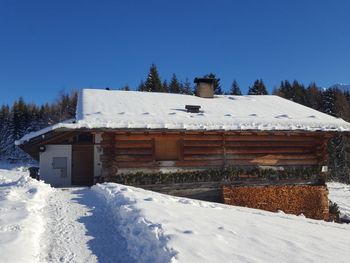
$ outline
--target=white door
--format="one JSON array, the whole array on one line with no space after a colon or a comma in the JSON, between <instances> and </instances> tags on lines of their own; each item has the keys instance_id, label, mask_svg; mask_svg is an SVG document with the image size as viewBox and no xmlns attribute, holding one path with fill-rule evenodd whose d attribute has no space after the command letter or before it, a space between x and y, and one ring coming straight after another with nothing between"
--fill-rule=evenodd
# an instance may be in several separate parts
<instances>
[{"instance_id":1,"label":"white door","mask_svg":"<svg viewBox=\"0 0 350 263\"><path fill-rule=\"evenodd\" d=\"M72 145L45 145L46 148L44 152L40 152L40 179L53 186L58 187L63 187L71 185L71 172L72 150Z\"/></svg>"}]
</instances>

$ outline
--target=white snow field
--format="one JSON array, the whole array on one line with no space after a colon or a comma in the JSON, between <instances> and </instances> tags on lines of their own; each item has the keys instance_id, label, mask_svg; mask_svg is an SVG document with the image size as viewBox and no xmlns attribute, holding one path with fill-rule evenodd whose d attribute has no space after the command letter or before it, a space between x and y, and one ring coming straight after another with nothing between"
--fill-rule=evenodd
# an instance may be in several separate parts
<instances>
[{"instance_id":1,"label":"white snow field","mask_svg":"<svg viewBox=\"0 0 350 263\"><path fill-rule=\"evenodd\" d=\"M24 171L16 170L8 170L0 169L0 262L36 262L40 253L40 246L39 242L42 234L44 231L45 219L42 214L46 202L45 200L52 190L47 184L30 179Z\"/></svg>"},{"instance_id":2,"label":"white snow field","mask_svg":"<svg viewBox=\"0 0 350 263\"><path fill-rule=\"evenodd\" d=\"M342 217L350 219L350 185L343 184L341 183L334 182L330 183L326 183L329 190L329 199L337 203L340 209L341 214L341 218Z\"/></svg>"},{"instance_id":3,"label":"white snow field","mask_svg":"<svg viewBox=\"0 0 350 263\"><path fill-rule=\"evenodd\" d=\"M230 206L219 204L169 196L140 189L111 183L93 186L93 190L99 192L105 199L118 222L122 234L128 241L128 248L132 255L137 255L142 262L284 262L350 262L350 225L332 223L308 219L301 216L288 215L281 213L273 213L247 208ZM349 195L345 198L349 199Z\"/></svg>"},{"instance_id":4,"label":"white snow field","mask_svg":"<svg viewBox=\"0 0 350 263\"><path fill-rule=\"evenodd\" d=\"M175 197L111 183L97 185L91 188L78 188L54 189L42 182L38 182L28 177L26 172L20 170L0 169L0 262L150 262L319 262L350 262L350 225L324 222L281 213L273 213L252 209ZM339 204L344 213L348 212L350 200L350 186L333 183L329 185L331 199Z\"/></svg>"}]
</instances>

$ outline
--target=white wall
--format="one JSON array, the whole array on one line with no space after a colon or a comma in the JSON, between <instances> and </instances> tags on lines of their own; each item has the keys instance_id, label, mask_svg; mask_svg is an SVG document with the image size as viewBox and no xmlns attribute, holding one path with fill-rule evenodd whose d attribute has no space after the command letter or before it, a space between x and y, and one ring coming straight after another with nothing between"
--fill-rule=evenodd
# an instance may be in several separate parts
<instances>
[{"instance_id":1,"label":"white wall","mask_svg":"<svg viewBox=\"0 0 350 263\"><path fill-rule=\"evenodd\" d=\"M60 186L58 187L67 186L71 186L71 176L72 170L71 172L72 162L72 145L46 145L46 150L40 153L40 179L53 186ZM55 157L67 157L67 167L66 174L62 174L61 169L54 169L53 162Z\"/></svg>"}]
</instances>

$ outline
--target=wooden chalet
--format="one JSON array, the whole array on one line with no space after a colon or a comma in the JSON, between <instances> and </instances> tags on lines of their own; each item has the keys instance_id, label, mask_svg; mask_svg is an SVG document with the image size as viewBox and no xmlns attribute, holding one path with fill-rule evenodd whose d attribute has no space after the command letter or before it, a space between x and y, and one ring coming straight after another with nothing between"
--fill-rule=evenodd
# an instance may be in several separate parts
<instances>
[{"instance_id":1,"label":"wooden chalet","mask_svg":"<svg viewBox=\"0 0 350 263\"><path fill-rule=\"evenodd\" d=\"M327 142L336 132L350 131L350 124L344 121L276 96L213 96L213 79L196 79L198 94L194 96L173 94L87 89L82 90L79 95L76 118L27 135L17 142L20 147L40 162L40 178L55 186L80 185L91 185L97 182L109 181L138 186L148 189L176 195L208 200L223 201L234 204L242 201L242 206L250 202L242 200L233 202L232 191L233 187L290 186L324 186L323 174L327 171ZM229 187L222 194L222 190L225 186Z\"/></svg>"}]
</instances>

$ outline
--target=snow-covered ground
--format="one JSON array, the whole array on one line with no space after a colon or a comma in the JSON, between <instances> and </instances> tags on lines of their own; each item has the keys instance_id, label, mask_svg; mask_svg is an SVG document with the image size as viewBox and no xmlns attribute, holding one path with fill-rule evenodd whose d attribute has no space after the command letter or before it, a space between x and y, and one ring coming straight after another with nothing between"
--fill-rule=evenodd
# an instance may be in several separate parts
<instances>
[{"instance_id":1,"label":"snow-covered ground","mask_svg":"<svg viewBox=\"0 0 350 263\"><path fill-rule=\"evenodd\" d=\"M92 188L78 188L54 189L43 183L28 178L25 171L13 169L0 169L0 262L159 262L348 262L350 258L350 225L323 222L281 213L272 213L253 209L238 207L174 197L112 183L97 185ZM343 213L349 213L350 193L350 186L333 183L329 185L331 199L339 204Z\"/></svg>"},{"instance_id":2,"label":"snow-covered ground","mask_svg":"<svg viewBox=\"0 0 350 263\"><path fill-rule=\"evenodd\" d=\"M329 190L329 199L334 202L339 206L341 214L341 216L350 219L350 185L343 184L341 183L333 182L331 183L327 183L327 186Z\"/></svg>"},{"instance_id":3,"label":"snow-covered ground","mask_svg":"<svg viewBox=\"0 0 350 263\"><path fill-rule=\"evenodd\" d=\"M130 252L147 262L169 262L170 259L176 262L350 262L350 226L324 222L281 213L272 213L248 208L236 207L169 196L131 187L109 183L101 185L94 186L93 190L99 192L106 200L114 214L115 218L120 222L120 230L122 234L128 241Z\"/></svg>"},{"instance_id":4,"label":"snow-covered ground","mask_svg":"<svg viewBox=\"0 0 350 263\"><path fill-rule=\"evenodd\" d=\"M13 263L50 262L136 262L129 256L124 238L116 231L117 223L114 219L106 216L108 212L104 201L98 198L96 193L88 188L55 189L44 183L31 179L23 168L13 169L13 165L3 165L6 169L0 169L0 262Z\"/></svg>"},{"instance_id":5,"label":"snow-covered ground","mask_svg":"<svg viewBox=\"0 0 350 263\"><path fill-rule=\"evenodd\" d=\"M44 231L45 219L42 214L44 208L46 204L45 200L52 190L49 185L31 179L20 169L8 170L0 169L0 262L36 262L40 253L40 246L39 242L42 234ZM5 167L10 168L11 164Z\"/></svg>"},{"instance_id":6,"label":"snow-covered ground","mask_svg":"<svg viewBox=\"0 0 350 263\"><path fill-rule=\"evenodd\" d=\"M126 248L126 241L117 231L117 223L114 219L107 216L108 212L104 201L97 197L96 193L87 188L68 188L66 189L56 189L53 194L49 196L46 208L43 215L47 222L44 233L41 240L42 251L40 255L40 262L135 262L129 255Z\"/></svg>"}]
</instances>

